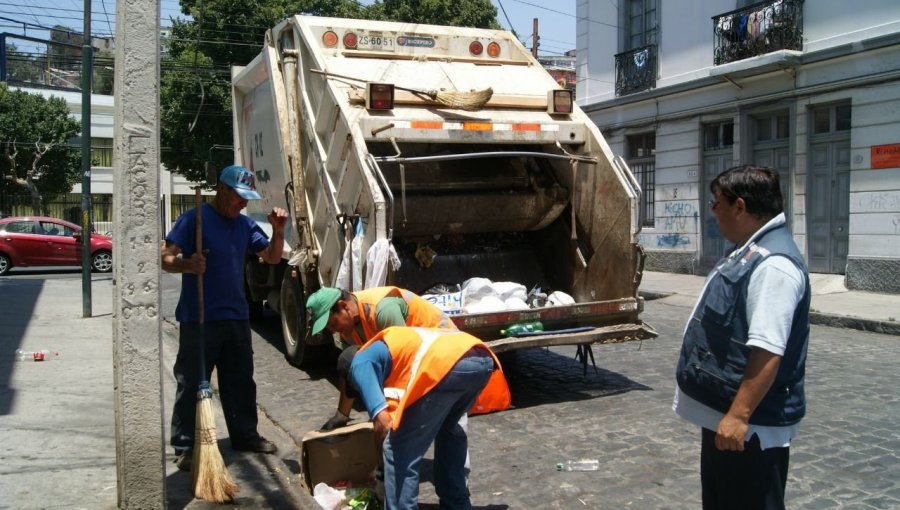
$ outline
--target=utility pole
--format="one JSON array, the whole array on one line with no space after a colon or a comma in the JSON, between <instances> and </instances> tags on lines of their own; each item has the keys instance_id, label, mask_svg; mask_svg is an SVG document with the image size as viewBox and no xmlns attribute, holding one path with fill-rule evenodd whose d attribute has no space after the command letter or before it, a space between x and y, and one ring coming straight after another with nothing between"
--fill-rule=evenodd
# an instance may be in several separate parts
<instances>
[{"instance_id":1,"label":"utility pole","mask_svg":"<svg viewBox=\"0 0 900 510\"><path fill-rule=\"evenodd\" d=\"M538 18L533 18L533 33L532 38L533 36L532 47L532 54L535 59L537 59L538 55L539 36L538 33Z\"/></svg>"},{"instance_id":2,"label":"utility pole","mask_svg":"<svg viewBox=\"0 0 900 510\"><path fill-rule=\"evenodd\" d=\"M162 407L162 328L160 284L160 233L159 62L160 0L117 1L116 26L114 181L113 204L117 214L113 236L115 275L113 291L113 341L118 497L118 509L166 508L165 429Z\"/></svg>"},{"instance_id":3,"label":"utility pole","mask_svg":"<svg viewBox=\"0 0 900 510\"><path fill-rule=\"evenodd\" d=\"M81 220L82 266L83 317L88 318L92 316L91 270L91 221L92 211L91 188L91 105L92 71L91 16L91 0L84 0L84 22L82 52L82 73L81 163L82 174L81 189L81 204L82 216Z\"/></svg>"}]
</instances>

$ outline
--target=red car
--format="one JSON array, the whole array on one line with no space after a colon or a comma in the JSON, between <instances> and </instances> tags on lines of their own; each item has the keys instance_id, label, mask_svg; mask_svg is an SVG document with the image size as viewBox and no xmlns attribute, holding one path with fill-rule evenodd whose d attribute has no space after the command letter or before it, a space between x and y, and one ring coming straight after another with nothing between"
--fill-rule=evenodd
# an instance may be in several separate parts
<instances>
[{"instance_id":1,"label":"red car","mask_svg":"<svg viewBox=\"0 0 900 510\"><path fill-rule=\"evenodd\" d=\"M4 275L13 267L54 266L80 266L82 262L82 247L80 243L82 227L64 220L48 217L34 216L32 217L9 217L0 219L0 275ZM108 272L112 270L112 242L111 237L95 234L91 234L91 269L97 272Z\"/></svg>"}]
</instances>

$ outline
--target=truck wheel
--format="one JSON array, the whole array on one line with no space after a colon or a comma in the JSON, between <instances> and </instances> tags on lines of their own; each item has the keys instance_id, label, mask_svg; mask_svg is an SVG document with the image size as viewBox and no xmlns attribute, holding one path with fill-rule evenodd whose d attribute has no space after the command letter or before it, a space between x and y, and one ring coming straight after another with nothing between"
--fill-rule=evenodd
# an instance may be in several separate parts
<instances>
[{"instance_id":1,"label":"truck wheel","mask_svg":"<svg viewBox=\"0 0 900 510\"><path fill-rule=\"evenodd\" d=\"M247 289L245 285L245 294L248 306L249 312L249 319L252 323L263 319L264 315L264 301L256 301L252 300L252 297L248 288Z\"/></svg>"},{"instance_id":2,"label":"truck wheel","mask_svg":"<svg viewBox=\"0 0 900 510\"><path fill-rule=\"evenodd\" d=\"M291 364L298 367L306 367L313 366L321 357L328 346L310 345L309 330L307 326L307 310L305 304L306 298L298 278L291 278L291 271L289 267L285 272L280 291L280 312L286 359Z\"/></svg>"}]
</instances>

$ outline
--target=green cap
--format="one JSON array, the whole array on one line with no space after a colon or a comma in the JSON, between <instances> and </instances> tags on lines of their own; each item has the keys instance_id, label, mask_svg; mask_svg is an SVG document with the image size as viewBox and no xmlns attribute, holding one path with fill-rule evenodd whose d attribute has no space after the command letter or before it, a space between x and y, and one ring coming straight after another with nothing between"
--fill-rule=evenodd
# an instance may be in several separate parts
<instances>
[{"instance_id":1,"label":"green cap","mask_svg":"<svg viewBox=\"0 0 900 510\"><path fill-rule=\"evenodd\" d=\"M342 293L340 289L329 287L323 287L312 294L308 299L306 305L314 322L311 333L315 335L324 330L328 322L331 309L340 298Z\"/></svg>"}]
</instances>

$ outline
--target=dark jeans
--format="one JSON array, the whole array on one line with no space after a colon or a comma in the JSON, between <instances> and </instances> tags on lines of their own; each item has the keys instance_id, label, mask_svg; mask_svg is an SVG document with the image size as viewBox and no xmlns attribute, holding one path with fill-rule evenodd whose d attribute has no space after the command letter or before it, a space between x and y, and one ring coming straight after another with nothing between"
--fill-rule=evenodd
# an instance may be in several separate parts
<instances>
[{"instance_id":1,"label":"dark jeans","mask_svg":"<svg viewBox=\"0 0 900 510\"><path fill-rule=\"evenodd\" d=\"M761 450L759 438L755 435L745 443L743 452L719 450L715 445L715 432L702 428L701 467L702 501L704 510L784 510L784 498L789 462L789 447L783 447Z\"/></svg>"},{"instance_id":2,"label":"dark jeans","mask_svg":"<svg viewBox=\"0 0 900 510\"><path fill-rule=\"evenodd\" d=\"M228 431L232 444L249 440L258 436L257 429L256 385L254 379L252 340L249 321L208 321L202 327L196 323L181 323L179 329L179 349L173 370L177 385L171 427L171 442L177 455L193 448L198 388L200 383L199 341L202 333L205 338L205 380L209 381L214 367L217 372L219 392Z\"/></svg>"}]
</instances>

